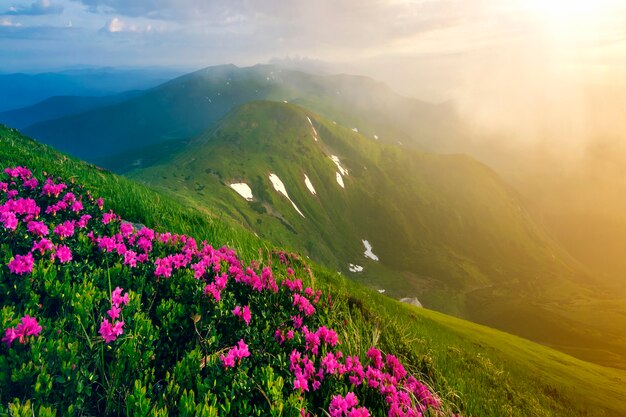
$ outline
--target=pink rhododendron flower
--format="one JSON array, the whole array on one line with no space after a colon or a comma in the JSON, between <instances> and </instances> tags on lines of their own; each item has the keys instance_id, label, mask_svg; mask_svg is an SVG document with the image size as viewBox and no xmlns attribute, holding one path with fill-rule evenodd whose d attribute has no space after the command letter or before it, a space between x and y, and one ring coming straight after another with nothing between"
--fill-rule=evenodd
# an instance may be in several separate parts
<instances>
[{"instance_id":1,"label":"pink rhododendron flower","mask_svg":"<svg viewBox=\"0 0 626 417\"><path fill-rule=\"evenodd\" d=\"M38 336L42 330L42 327L40 326L35 318L28 315L25 315L21 320L21 321L16 328L15 332L19 335L21 343L23 337L31 336Z\"/></svg>"},{"instance_id":2,"label":"pink rhododendron flower","mask_svg":"<svg viewBox=\"0 0 626 417\"><path fill-rule=\"evenodd\" d=\"M76 213L78 213L84 209L82 202L78 200L77 200L71 203L71 210Z\"/></svg>"},{"instance_id":3,"label":"pink rhododendron flower","mask_svg":"<svg viewBox=\"0 0 626 417\"><path fill-rule=\"evenodd\" d=\"M204 294L207 295L211 295L215 300L219 302L221 298L221 294L214 283L213 283L206 285L204 289Z\"/></svg>"},{"instance_id":4,"label":"pink rhododendron flower","mask_svg":"<svg viewBox=\"0 0 626 417\"><path fill-rule=\"evenodd\" d=\"M124 322L117 322L113 325L107 320L109 319L104 319L101 324L99 332L102 337L106 343L114 342L123 332Z\"/></svg>"},{"instance_id":5,"label":"pink rhododendron flower","mask_svg":"<svg viewBox=\"0 0 626 417\"><path fill-rule=\"evenodd\" d=\"M115 320L119 318L120 316L121 310L122 309L117 306L113 305L110 310L107 311L107 316L108 314L111 319L111 320Z\"/></svg>"},{"instance_id":6,"label":"pink rhododendron flower","mask_svg":"<svg viewBox=\"0 0 626 417\"><path fill-rule=\"evenodd\" d=\"M26 255L16 255L13 260L8 263L8 267L11 273L21 275L31 273L33 269L34 263L34 259L31 252Z\"/></svg>"},{"instance_id":7,"label":"pink rhododendron flower","mask_svg":"<svg viewBox=\"0 0 626 417\"><path fill-rule=\"evenodd\" d=\"M87 225L92 216L87 214L83 215L82 215L76 225L80 228L85 228Z\"/></svg>"},{"instance_id":8,"label":"pink rhododendron flower","mask_svg":"<svg viewBox=\"0 0 626 417\"><path fill-rule=\"evenodd\" d=\"M45 223L40 221L35 221L33 220L28 223L27 228L27 229L31 234L39 236L46 236L49 234L49 230Z\"/></svg>"},{"instance_id":9,"label":"pink rhododendron flower","mask_svg":"<svg viewBox=\"0 0 626 417\"><path fill-rule=\"evenodd\" d=\"M41 255L48 251L53 251L55 248L54 244L48 239L44 238L41 238L40 240L34 243L32 248L31 251L34 252L39 251Z\"/></svg>"},{"instance_id":10,"label":"pink rhododendron flower","mask_svg":"<svg viewBox=\"0 0 626 417\"><path fill-rule=\"evenodd\" d=\"M63 190L67 188L67 185L62 183L59 184L55 184L54 181L50 178L48 178L45 182L44 186L42 188L42 195L44 195L58 197Z\"/></svg>"},{"instance_id":11,"label":"pink rhododendron flower","mask_svg":"<svg viewBox=\"0 0 626 417\"><path fill-rule=\"evenodd\" d=\"M248 306L244 306L242 309L240 306L236 306L232 311L232 313L237 317L241 317L239 318L243 319L247 326L248 325L249 325L251 318L251 314L250 310Z\"/></svg>"},{"instance_id":12,"label":"pink rhododendron flower","mask_svg":"<svg viewBox=\"0 0 626 417\"><path fill-rule=\"evenodd\" d=\"M125 237L127 237L131 235L133 231L133 227L130 223L126 222L122 222L122 223L120 226L120 233Z\"/></svg>"},{"instance_id":13,"label":"pink rhododendron flower","mask_svg":"<svg viewBox=\"0 0 626 417\"><path fill-rule=\"evenodd\" d=\"M2 337L2 342L6 343L10 349L12 342L19 338L19 336L16 332L14 328L8 328L5 330L5 334L3 338Z\"/></svg>"},{"instance_id":14,"label":"pink rhododendron flower","mask_svg":"<svg viewBox=\"0 0 626 417\"><path fill-rule=\"evenodd\" d=\"M4 228L8 230L13 230L17 229L18 221L17 217L14 212L10 211L6 212L4 212L0 213L0 222L2 222Z\"/></svg>"},{"instance_id":15,"label":"pink rhododendron flower","mask_svg":"<svg viewBox=\"0 0 626 417\"><path fill-rule=\"evenodd\" d=\"M104 213L102 216L102 223L106 225L113 221L117 219L117 215L111 211L107 212L109 213Z\"/></svg>"},{"instance_id":16,"label":"pink rhododendron flower","mask_svg":"<svg viewBox=\"0 0 626 417\"><path fill-rule=\"evenodd\" d=\"M38 180L36 178L32 178L23 182L23 187L26 189L36 189L39 184Z\"/></svg>"},{"instance_id":17,"label":"pink rhododendron flower","mask_svg":"<svg viewBox=\"0 0 626 417\"><path fill-rule=\"evenodd\" d=\"M62 245L58 245L56 248L56 256L59 260L62 263L66 263L71 261L72 259L72 255L71 251L68 246Z\"/></svg>"},{"instance_id":18,"label":"pink rhododendron flower","mask_svg":"<svg viewBox=\"0 0 626 417\"><path fill-rule=\"evenodd\" d=\"M308 299L300 294L294 293L293 296L293 305L298 307L299 311L303 312L307 316L311 316L315 313L315 309Z\"/></svg>"},{"instance_id":19,"label":"pink rhododendron flower","mask_svg":"<svg viewBox=\"0 0 626 417\"><path fill-rule=\"evenodd\" d=\"M134 251L130 250L127 250L124 254L124 264L129 266L132 268L136 267L137 263L137 255Z\"/></svg>"},{"instance_id":20,"label":"pink rhododendron flower","mask_svg":"<svg viewBox=\"0 0 626 417\"><path fill-rule=\"evenodd\" d=\"M7 168L3 171L13 179L20 178L23 180L27 180L28 179L32 176L32 172L28 169L24 167L20 166L16 166L18 167L11 168Z\"/></svg>"},{"instance_id":21,"label":"pink rhododendron flower","mask_svg":"<svg viewBox=\"0 0 626 417\"><path fill-rule=\"evenodd\" d=\"M127 293L122 296L121 294L123 290L122 288L118 287L117 286L113 292L112 291L111 298L113 306L128 305L129 301L129 294Z\"/></svg>"},{"instance_id":22,"label":"pink rhododendron flower","mask_svg":"<svg viewBox=\"0 0 626 417\"><path fill-rule=\"evenodd\" d=\"M59 237L64 238L71 237L74 233L75 229L74 228L74 221L69 221L69 220L60 224L55 227L54 231Z\"/></svg>"},{"instance_id":23,"label":"pink rhododendron flower","mask_svg":"<svg viewBox=\"0 0 626 417\"><path fill-rule=\"evenodd\" d=\"M236 346L232 348L228 351L226 355L222 354L220 358L224 367L226 368L235 366L235 362L239 361L245 357L251 356L247 345L242 338Z\"/></svg>"},{"instance_id":24,"label":"pink rhododendron flower","mask_svg":"<svg viewBox=\"0 0 626 417\"><path fill-rule=\"evenodd\" d=\"M346 394L345 398L340 395L335 395L332 399L329 408L329 413L331 417L337 417L348 416L349 411L354 407L358 405L358 400L356 396L352 391Z\"/></svg>"}]
</instances>

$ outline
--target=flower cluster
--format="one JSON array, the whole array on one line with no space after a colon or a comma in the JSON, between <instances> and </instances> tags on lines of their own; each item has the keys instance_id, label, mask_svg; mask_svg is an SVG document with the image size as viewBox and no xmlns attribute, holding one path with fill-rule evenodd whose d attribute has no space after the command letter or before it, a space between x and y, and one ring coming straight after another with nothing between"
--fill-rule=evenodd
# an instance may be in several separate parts
<instances>
[{"instance_id":1,"label":"flower cluster","mask_svg":"<svg viewBox=\"0 0 626 417\"><path fill-rule=\"evenodd\" d=\"M232 311L233 315L240 318L249 326L251 318L251 313L250 309L247 305L242 308L240 306L236 306Z\"/></svg>"},{"instance_id":2,"label":"flower cluster","mask_svg":"<svg viewBox=\"0 0 626 417\"><path fill-rule=\"evenodd\" d=\"M338 395L334 396L329 407L329 413L331 417L369 417L370 415L369 410L364 407L357 408L358 400L356 396L353 392L348 392L345 397Z\"/></svg>"},{"instance_id":3,"label":"flower cluster","mask_svg":"<svg viewBox=\"0 0 626 417\"><path fill-rule=\"evenodd\" d=\"M36 319L26 314L21 320L21 322L15 327L6 328L4 337L2 338L2 342L5 342L10 349L12 343L17 339L20 343L25 344L27 336L38 336L42 330L42 328L38 323Z\"/></svg>"},{"instance_id":4,"label":"flower cluster","mask_svg":"<svg viewBox=\"0 0 626 417\"><path fill-rule=\"evenodd\" d=\"M127 293L122 296L123 289L117 286L111 294L111 308L107 311L107 315L111 318L111 322L106 318L103 319L99 331L100 334L106 343L114 342L123 332L124 321L119 320L122 305L127 305L129 302L129 294Z\"/></svg>"},{"instance_id":5,"label":"flower cluster","mask_svg":"<svg viewBox=\"0 0 626 417\"><path fill-rule=\"evenodd\" d=\"M225 368L234 367L236 362L240 361L245 357L249 357L250 353L247 345L242 338L237 344L237 345L228 350L226 355L222 354L220 357L221 362Z\"/></svg>"}]
</instances>

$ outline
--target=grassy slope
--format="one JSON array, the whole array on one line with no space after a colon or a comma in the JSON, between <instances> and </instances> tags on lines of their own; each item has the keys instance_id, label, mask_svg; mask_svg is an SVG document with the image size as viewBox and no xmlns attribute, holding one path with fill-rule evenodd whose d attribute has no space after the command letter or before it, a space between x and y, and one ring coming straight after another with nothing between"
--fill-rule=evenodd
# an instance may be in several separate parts
<instances>
[{"instance_id":1,"label":"grassy slope","mask_svg":"<svg viewBox=\"0 0 626 417\"><path fill-rule=\"evenodd\" d=\"M275 244L291 246L371 287L383 288L394 297L417 296L426 306L512 332L597 363L626 368L625 340L621 331L626 325L626 316L618 313L626 308L624 301L581 285L583 277L575 265L535 224L522 207L520 199L490 169L463 156L426 154L377 143L291 104L256 102L240 107L178 155L170 155L151 168L136 172L132 175L195 204L224 212ZM267 177L270 172L278 174L285 184L292 199L306 215L304 219L270 185ZM341 189L335 181L335 168L329 157L332 153L338 155L351 174L344 178L346 189ZM249 183L256 199L249 204L225 185L242 181ZM381 259L380 264L363 258L361 239L368 239ZM312 196L304 185L304 174L308 175L317 191L317 196ZM364 273L350 274L347 267L349 262L365 266ZM314 120L321 141L314 142L307 114ZM610 325L599 327L597 318Z\"/></svg>"},{"instance_id":2,"label":"grassy slope","mask_svg":"<svg viewBox=\"0 0 626 417\"><path fill-rule=\"evenodd\" d=\"M382 348L407 360L414 370L419 370L430 376L435 387L444 397L454 399L466 416L626 416L626 372L586 363L550 349L504 333L438 313L401 304L316 265L312 265L317 285L329 289L334 295L338 320L345 319L343 343L366 347L376 340ZM4 166L27 165L37 173L46 172L78 180L95 193L103 195L108 205L127 219L143 222L147 225L185 233L220 244L230 244L249 259L263 243L247 233L238 230L194 209L189 208L133 182L99 170L34 142L9 129L0 127L0 160Z\"/></svg>"}]
</instances>

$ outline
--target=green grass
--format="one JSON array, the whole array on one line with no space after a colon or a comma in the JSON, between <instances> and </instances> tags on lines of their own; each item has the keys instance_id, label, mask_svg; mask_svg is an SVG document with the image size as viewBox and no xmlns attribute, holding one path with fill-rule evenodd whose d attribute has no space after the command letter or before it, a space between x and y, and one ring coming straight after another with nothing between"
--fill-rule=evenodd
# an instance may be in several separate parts
<instances>
[{"instance_id":1,"label":"green grass","mask_svg":"<svg viewBox=\"0 0 626 417\"><path fill-rule=\"evenodd\" d=\"M376 342L381 348L402 358L412 371L423 373L443 398L454 401L465 416L626 416L626 372L583 362L549 348L488 328L428 310L404 305L348 280L328 269L312 264L315 286L331 291L335 302L334 311L335 319L343 324L342 338L348 350L357 351ZM207 213L202 213L129 180L101 171L94 167L75 160L23 137L17 132L0 127L0 159L3 166L26 165L39 174L43 172L74 179L106 199L107 204L126 219L208 240L215 244L229 244L250 260L265 244L246 231L235 228Z\"/></svg>"}]
</instances>

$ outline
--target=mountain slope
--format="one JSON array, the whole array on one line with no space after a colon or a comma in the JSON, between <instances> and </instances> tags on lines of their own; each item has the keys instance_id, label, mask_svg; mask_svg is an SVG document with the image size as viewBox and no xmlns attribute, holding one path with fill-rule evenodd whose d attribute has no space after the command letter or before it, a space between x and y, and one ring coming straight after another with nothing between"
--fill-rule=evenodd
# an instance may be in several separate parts
<instances>
[{"instance_id":1,"label":"mountain slope","mask_svg":"<svg viewBox=\"0 0 626 417\"><path fill-rule=\"evenodd\" d=\"M232 65L224 65L207 68L175 79L147 92L143 95L113 106L38 124L27 129L28 134L44 142L84 158L93 158L120 153L127 150L168 140L183 139L198 135L235 107L250 101L265 99L300 103L347 126L358 128L377 136L380 140L394 143L401 141L421 143L432 147L443 142L447 138L459 138L458 122L450 106L425 103L418 100L401 97L382 84L364 77L333 75L314 75L267 65L239 68Z\"/></svg>"},{"instance_id":2,"label":"mountain slope","mask_svg":"<svg viewBox=\"0 0 626 417\"><path fill-rule=\"evenodd\" d=\"M412 308L368 290L312 263L312 271L320 288L331 291L336 308L337 320L343 320L344 337L352 336L346 343L357 345L377 340L380 347L410 363L410 369L431 376L439 393L446 398L454 398L463 415L499 416L508 415L539 416L623 416L626 409L625 373L580 361L548 348L487 328L423 309ZM258 242L253 236L240 233L229 227L218 227L215 220L203 213L182 206L177 202L137 184L66 156L21 136L17 132L0 126L0 155L5 165L30 165L39 177L43 171L77 181L96 194L102 195L116 212L126 219L143 222L148 226L179 233L189 233L199 241L209 239L214 245L231 244L238 249L239 255L258 256ZM158 387L148 387L148 396Z\"/></svg>"},{"instance_id":3,"label":"mountain slope","mask_svg":"<svg viewBox=\"0 0 626 417\"><path fill-rule=\"evenodd\" d=\"M195 204L226 213L266 239L280 245L288 245L358 280L397 298L418 298L423 305L487 324L554 346L585 359L615 366L626 366L622 351L626 343L619 329L626 323L619 313L625 306L624 302L592 287L596 285L575 264L529 217L520 198L489 169L465 156L420 153L377 143L295 105L269 102L253 102L236 109L212 129L189 144L180 153L164 157L157 165L133 172L132 176ZM599 329L593 318L606 313L606 302L613 303L612 322ZM231 184L247 184L252 195L249 202L231 188ZM280 179L290 199L276 191L272 181ZM364 256L365 242L372 247L376 260ZM523 317L534 317L530 323Z\"/></svg>"}]
</instances>

